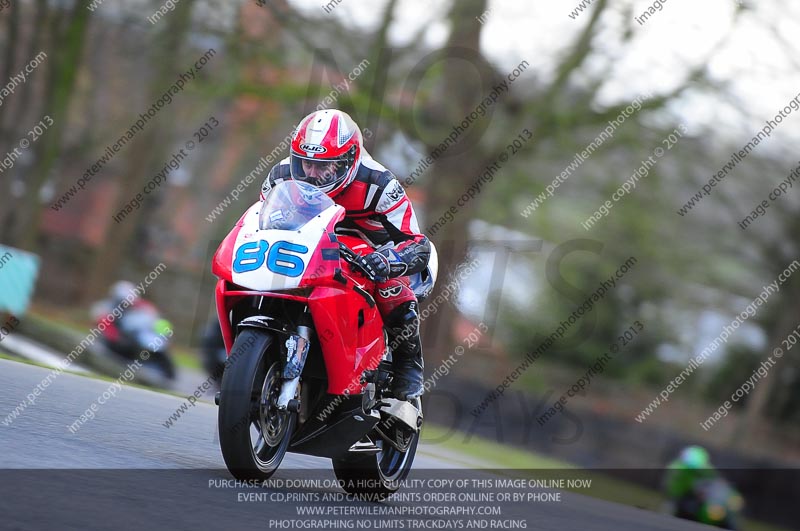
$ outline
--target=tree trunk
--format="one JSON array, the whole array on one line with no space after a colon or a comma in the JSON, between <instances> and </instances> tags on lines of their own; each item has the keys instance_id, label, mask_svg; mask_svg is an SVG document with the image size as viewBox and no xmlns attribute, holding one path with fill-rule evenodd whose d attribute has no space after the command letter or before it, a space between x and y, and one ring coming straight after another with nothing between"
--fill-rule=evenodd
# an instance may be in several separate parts
<instances>
[{"instance_id":1,"label":"tree trunk","mask_svg":"<svg viewBox=\"0 0 800 531\"><path fill-rule=\"evenodd\" d=\"M798 288L800 282L795 282L791 281L781 287L786 291L778 302L778 306L783 308L768 337L767 348L768 352L763 361L770 357L775 365L769 369L769 374L764 378L757 381L753 390L748 396L743 417L735 431L735 436L732 442L734 447L745 448L750 444L758 442L760 433L759 426L763 426L766 415L766 407L775 392L779 391L781 387L781 372L787 367L791 366L793 356L784 349L782 343L795 329L800 319L797 308L797 301L800 296ZM774 353L776 348L782 348L782 357L776 357Z\"/></svg>"},{"instance_id":2,"label":"tree trunk","mask_svg":"<svg viewBox=\"0 0 800 531\"><path fill-rule=\"evenodd\" d=\"M19 5L13 1L8 8L9 12L6 18L6 48L3 58L2 79L4 84L11 77L15 66L14 54L19 31ZM10 241L12 232L11 228L14 210L12 206L14 201L11 196L10 181L7 175L0 175L0 241ZM5 120L9 107L13 102L4 101L0 109L0 157L4 157L10 144L12 136L9 129L14 126L6 126L7 120Z\"/></svg>"},{"instance_id":3,"label":"tree trunk","mask_svg":"<svg viewBox=\"0 0 800 531\"><path fill-rule=\"evenodd\" d=\"M62 146L62 137L67 125L68 111L83 53L83 48L92 12L87 9L89 0L79 0L75 4L69 18L70 21L62 38L57 39L58 51L47 58L56 65L52 87L45 112L51 116L53 124L37 143L37 160L30 174L29 186L21 205L22 214L29 216L22 229L17 245L25 249L34 250L39 232L42 215L42 210L39 198L40 190L55 168Z\"/></svg>"},{"instance_id":4,"label":"tree trunk","mask_svg":"<svg viewBox=\"0 0 800 531\"><path fill-rule=\"evenodd\" d=\"M440 118L444 124L458 124L474 109L482 95L463 89L475 85L475 66L487 73L490 69L480 53L480 39L482 27L477 18L486 11L487 0L466 0L454 3L449 15L452 29L447 45L447 49L465 48L474 51L482 64L466 66L460 61L446 58L439 101L433 102L432 109L446 109L446 114ZM426 209L428 226L421 227L423 233L447 211L451 208L490 161L479 145L472 145L468 153L464 153L464 142L474 141L469 132L437 160L429 171L431 179L427 187ZM428 234L439 251L439 278L436 289L429 300L435 298L449 281L448 277L465 258L468 250L468 232L464 229L475 210L477 201L470 201L465 207L460 208L453 221L447 223L433 235ZM429 365L435 364L448 356L451 343L451 334L457 313L452 297L449 302L442 304L436 313L423 322L423 343L426 349L425 357ZM435 148L435 144L426 147L430 152ZM434 140L437 144L442 138Z\"/></svg>"}]
</instances>

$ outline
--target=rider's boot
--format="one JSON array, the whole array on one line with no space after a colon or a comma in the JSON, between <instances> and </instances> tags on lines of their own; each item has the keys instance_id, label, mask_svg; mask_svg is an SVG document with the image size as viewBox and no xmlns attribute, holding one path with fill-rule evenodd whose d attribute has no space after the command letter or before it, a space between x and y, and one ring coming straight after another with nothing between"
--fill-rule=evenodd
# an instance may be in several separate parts
<instances>
[{"instance_id":1,"label":"rider's boot","mask_svg":"<svg viewBox=\"0 0 800 531\"><path fill-rule=\"evenodd\" d=\"M398 400L411 400L420 397L424 391L423 384L423 371L422 346L419 331L419 323L416 301L408 301L394 309L386 318L386 323L392 349L392 366L393 370L392 393Z\"/></svg>"}]
</instances>

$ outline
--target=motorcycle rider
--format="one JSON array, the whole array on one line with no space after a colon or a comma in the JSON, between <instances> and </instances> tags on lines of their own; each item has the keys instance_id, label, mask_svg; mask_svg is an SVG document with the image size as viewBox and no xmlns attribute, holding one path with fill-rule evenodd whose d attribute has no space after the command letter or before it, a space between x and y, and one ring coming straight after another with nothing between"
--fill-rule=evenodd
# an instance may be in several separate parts
<instances>
[{"instance_id":1,"label":"motorcycle rider","mask_svg":"<svg viewBox=\"0 0 800 531\"><path fill-rule=\"evenodd\" d=\"M314 185L346 210L346 216L336 229L338 233L358 236L376 250L360 259L360 266L376 283L374 297L393 346L393 376L392 392L398 400L407 400L419 397L423 391L423 363L416 296L410 287L408 276L422 271L427 267L431 251L430 243L420 230L413 207L402 186L392 173L372 158L364 147L361 130L348 114L339 110L329 109L314 112L304 118L296 128L292 137L290 156L273 167L262 185L261 200L275 184L291 178Z\"/></svg>"},{"instance_id":2,"label":"motorcycle rider","mask_svg":"<svg viewBox=\"0 0 800 531\"><path fill-rule=\"evenodd\" d=\"M154 304L139 297L134 284L128 281L119 281L112 284L107 298L93 305L90 313L97 324L103 323L102 340L113 350L127 357L135 358L139 352L138 348L131 350L131 345L124 347L125 343L122 339L125 335L135 337L138 331L145 329L151 329L163 336L169 334L173 326L165 319L161 318L159 311ZM112 313L117 307L122 315L115 319ZM127 308L123 307L122 303L126 300L130 302ZM135 315L139 318L130 318Z\"/></svg>"},{"instance_id":3,"label":"motorcycle rider","mask_svg":"<svg viewBox=\"0 0 800 531\"><path fill-rule=\"evenodd\" d=\"M695 488L698 482L715 478L719 475L711 464L708 452L700 446L688 446L682 450L678 457L668 465L668 470L665 483L667 493L671 500L673 515L680 517L693 517L698 511L701 502L696 499Z\"/></svg>"}]
</instances>

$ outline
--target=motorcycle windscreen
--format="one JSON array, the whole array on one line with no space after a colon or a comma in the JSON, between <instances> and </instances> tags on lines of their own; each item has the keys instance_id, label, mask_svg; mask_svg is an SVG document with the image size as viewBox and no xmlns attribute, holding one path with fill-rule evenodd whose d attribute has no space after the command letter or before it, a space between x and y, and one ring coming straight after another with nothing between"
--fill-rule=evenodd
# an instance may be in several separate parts
<instances>
[{"instance_id":1,"label":"motorcycle windscreen","mask_svg":"<svg viewBox=\"0 0 800 531\"><path fill-rule=\"evenodd\" d=\"M259 230L297 230L335 204L330 198L316 187L301 181L289 180L279 183L268 192L259 214Z\"/></svg>"}]
</instances>

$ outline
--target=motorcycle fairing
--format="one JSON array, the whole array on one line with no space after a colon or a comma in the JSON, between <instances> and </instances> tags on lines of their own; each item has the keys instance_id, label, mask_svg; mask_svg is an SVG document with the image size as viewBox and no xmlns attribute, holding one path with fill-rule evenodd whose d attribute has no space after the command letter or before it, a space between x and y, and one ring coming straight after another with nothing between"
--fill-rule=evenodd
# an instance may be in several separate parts
<instances>
[{"instance_id":1,"label":"motorcycle fairing","mask_svg":"<svg viewBox=\"0 0 800 531\"><path fill-rule=\"evenodd\" d=\"M366 370L372 370L378 367L386 347L382 330L383 324L374 302L370 303L353 289L355 286L351 285L351 289L334 287L316 287L309 298L309 306L320 343L328 374L328 394L359 394L364 386L360 382L361 374Z\"/></svg>"},{"instance_id":2,"label":"motorcycle fairing","mask_svg":"<svg viewBox=\"0 0 800 531\"><path fill-rule=\"evenodd\" d=\"M339 260L339 241L334 234L335 225L345 216L344 208L333 203L295 230L260 229L260 219L270 212L262 212L263 201L250 207L222 243L214 257L212 271L220 278L216 290L216 302L226 349L229 354L234 340L230 312L237 303L247 297L281 298L307 302L320 343L328 374L328 392L332 394L359 394L363 388L360 378L363 371L377 368L386 349L382 320L369 291L369 280L355 282L349 267L345 267L346 277L339 267L347 266ZM371 248L359 239L343 237L359 254L371 252ZM298 292L297 288L311 288L310 293Z\"/></svg>"}]
</instances>

